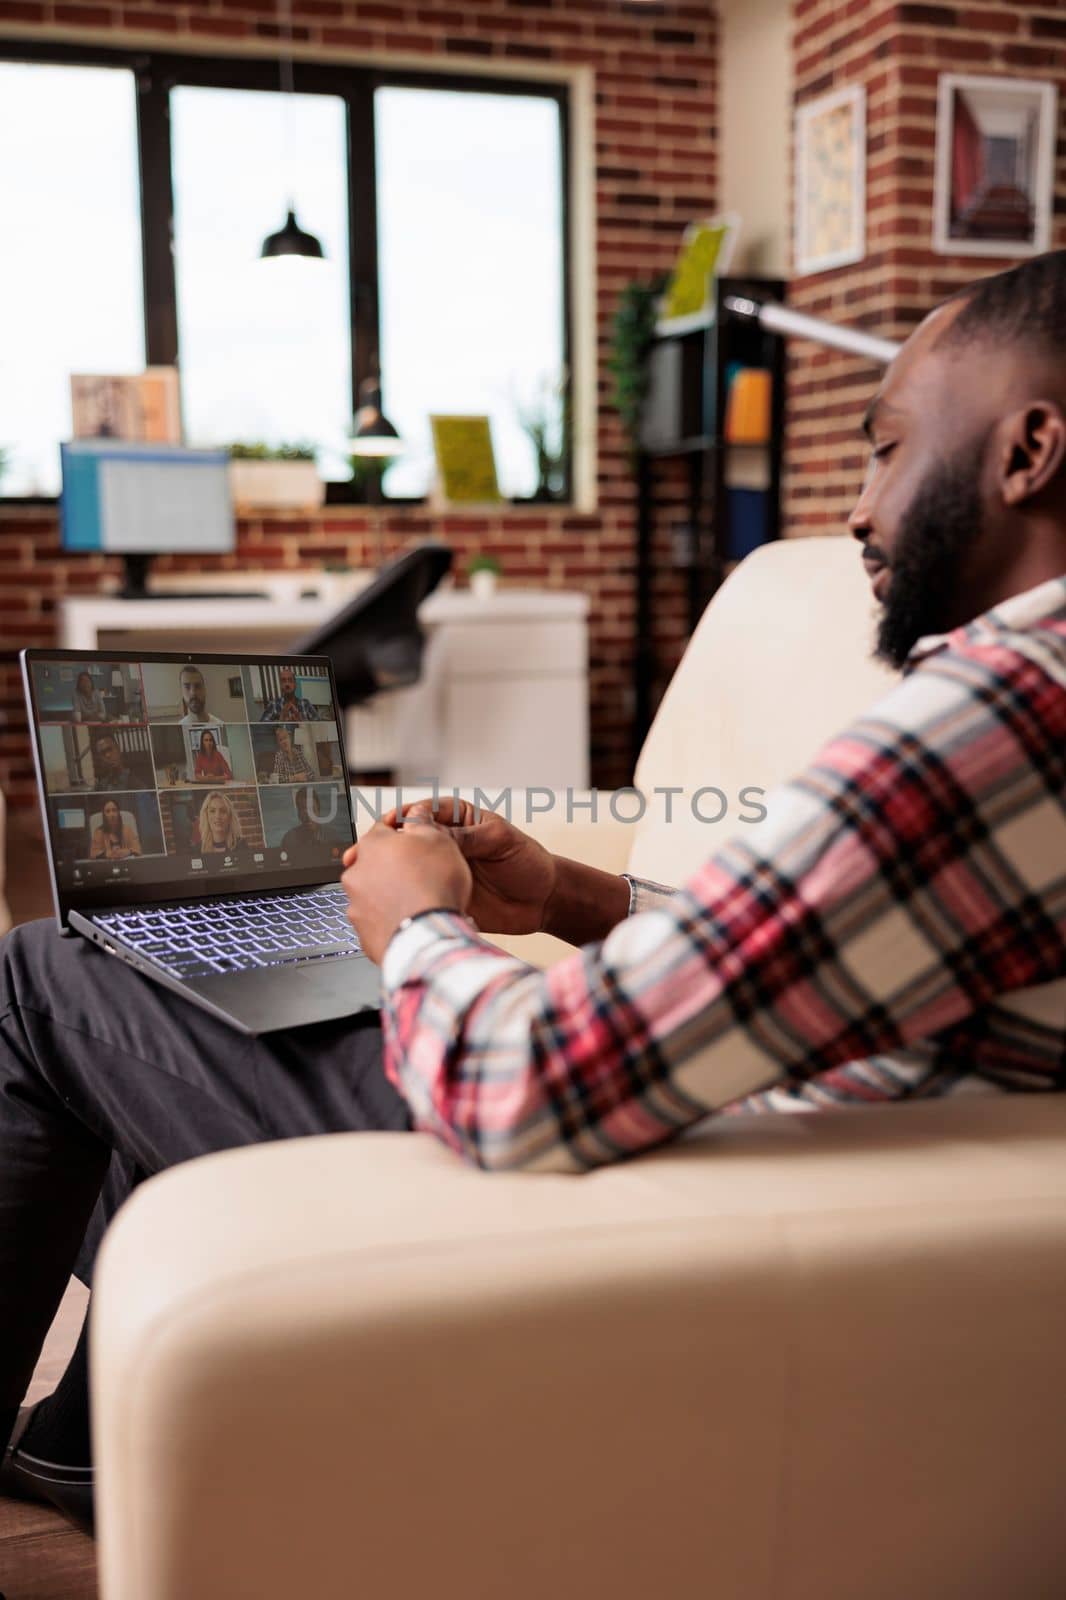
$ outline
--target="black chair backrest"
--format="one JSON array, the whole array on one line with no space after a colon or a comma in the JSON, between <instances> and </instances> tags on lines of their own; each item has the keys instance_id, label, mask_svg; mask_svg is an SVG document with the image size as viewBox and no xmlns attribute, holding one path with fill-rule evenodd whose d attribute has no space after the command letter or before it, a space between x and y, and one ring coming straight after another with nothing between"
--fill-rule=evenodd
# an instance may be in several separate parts
<instances>
[{"instance_id":1,"label":"black chair backrest","mask_svg":"<svg viewBox=\"0 0 1066 1600\"><path fill-rule=\"evenodd\" d=\"M373 580L340 611L294 647L294 653L324 655L332 660L341 706L356 705L381 692L414 684L421 677L424 637L417 610L452 567L452 551L444 545L427 542L382 567Z\"/></svg>"}]
</instances>

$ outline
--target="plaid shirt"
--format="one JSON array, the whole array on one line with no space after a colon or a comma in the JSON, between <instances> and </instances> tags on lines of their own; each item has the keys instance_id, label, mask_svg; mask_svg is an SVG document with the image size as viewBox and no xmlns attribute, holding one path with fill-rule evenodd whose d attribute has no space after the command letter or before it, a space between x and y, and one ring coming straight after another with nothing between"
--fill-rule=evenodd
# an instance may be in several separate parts
<instances>
[{"instance_id":1,"label":"plaid shirt","mask_svg":"<svg viewBox=\"0 0 1066 1600\"><path fill-rule=\"evenodd\" d=\"M287 782L313 780L314 774L310 764L299 749L294 749L291 754L279 749L274 757L273 774L280 782Z\"/></svg>"},{"instance_id":2,"label":"plaid shirt","mask_svg":"<svg viewBox=\"0 0 1066 1600\"><path fill-rule=\"evenodd\" d=\"M471 1160L490 1168L582 1169L641 1150L726 1107L801 1108L842 1100L873 1101L974 1090L1066 1088L1066 576L1013 598L963 629L918 643L900 684L819 753L802 775L770 796L757 843L735 836L676 895L639 885L635 898L650 907L624 921L607 937L542 974L485 942L467 917L436 912L416 919L394 937L383 960L386 1064L421 1128L432 1130Z\"/></svg>"},{"instance_id":3,"label":"plaid shirt","mask_svg":"<svg viewBox=\"0 0 1066 1600\"><path fill-rule=\"evenodd\" d=\"M297 721L317 721L320 713L313 703L303 698L295 697L293 703L298 713L297 719L286 715L286 703L283 697L279 696L266 704L260 718L260 722Z\"/></svg>"}]
</instances>

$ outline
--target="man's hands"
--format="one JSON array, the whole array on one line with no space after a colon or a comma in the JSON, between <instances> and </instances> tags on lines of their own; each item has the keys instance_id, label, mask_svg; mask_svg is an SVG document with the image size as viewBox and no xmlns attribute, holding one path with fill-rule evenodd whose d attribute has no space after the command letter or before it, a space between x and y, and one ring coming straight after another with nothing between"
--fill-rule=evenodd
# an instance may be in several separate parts
<instances>
[{"instance_id":1,"label":"man's hands","mask_svg":"<svg viewBox=\"0 0 1066 1600\"><path fill-rule=\"evenodd\" d=\"M576 945L602 939L628 913L629 889L623 878L555 855L499 815L446 795L436 802L420 800L389 814L345 853L342 882L349 899L349 917L370 957L379 962L392 933L406 917L444 905L470 915L484 933L521 934L545 931Z\"/></svg>"},{"instance_id":2,"label":"man's hands","mask_svg":"<svg viewBox=\"0 0 1066 1600\"><path fill-rule=\"evenodd\" d=\"M379 960L392 933L405 917L443 905L467 912L486 933L531 933L541 929L556 880L556 857L501 817L489 811L476 812L471 803L444 796L435 809L432 800L409 803L400 815L392 811L345 853L342 882L349 899L349 917L371 959Z\"/></svg>"},{"instance_id":3,"label":"man's hands","mask_svg":"<svg viewBox=\"0 0 1066 1600\"><path fill-rule=\"evenodd\" d=\"M555 888L557 858L503 817L488 810L476 810L470 802L443 795L435 804L429 800L415 801L404 808L405 823L433 820L455 840L472 874L472 890L468 911L481 929L488 933L522 934L536 932L544 927L548 903Z\"/></svg>"},{"instance_id":4,"label":"man's hands","mask_svg":"<svg viewBox=\"0 0 1066 1600\"><path fill-rule=\"evenodd\" d=\"M400 830L386 820L378 823L345 852L342 883L349 901L348 916L368 956L379 964L394 932L407 917L444 906L463 913L469 909L472 882L471 873L458 847L446 831L419 817Z\"/></svg>"}]
</instances>

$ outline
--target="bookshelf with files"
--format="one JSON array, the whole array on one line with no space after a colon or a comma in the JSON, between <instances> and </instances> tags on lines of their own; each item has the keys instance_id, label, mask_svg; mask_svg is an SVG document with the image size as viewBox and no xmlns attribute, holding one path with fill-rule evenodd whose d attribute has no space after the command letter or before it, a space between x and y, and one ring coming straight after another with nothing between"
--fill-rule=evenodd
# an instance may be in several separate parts
<instances>
[{"instance_id":1,"label":"bookshelf with files","mask_svg":"<svg viewBox=\"0 0 1066 1600\"><path fill-rule=\"evenodd\" d=\"M783 430L785 409L785 354L783 337L762 328L756 317L739 315L727 308L731 299L783 303L785 287L783 280L749 276L729 276L716 280L713 305L705 320L659 324L651 352L648 395L643 408L638 457L637 636L635 653L635 750L639 752L651 721L656 661L652 634L651 599L656 528L666 509L659 501L663 462L679 459L684 465L686 516L671 527L674 565L686 572L688 624L690 634L731 565L759 545L779 537Z\"/></svg>"}]
</instances>

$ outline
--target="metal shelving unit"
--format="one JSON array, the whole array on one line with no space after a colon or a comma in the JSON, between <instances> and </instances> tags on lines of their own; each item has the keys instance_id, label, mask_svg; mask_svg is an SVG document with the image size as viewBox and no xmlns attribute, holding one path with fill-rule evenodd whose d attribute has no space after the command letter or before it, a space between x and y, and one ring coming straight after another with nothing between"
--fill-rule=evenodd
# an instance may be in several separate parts
<instances>
[{"instance_id":1,"label":"metal shelving unit","mask_svg":"<svg viewBox=\"0 0 1066 1600\"><path fill-rule=\"evenodd\" d=\"M652 688L656 664L652 632L651 597L654 539L657 521L656 493L660 464L668 459L683 460L687 475L687 557L682 564L687 576L688 620L691 632L724 576L736 545L731 537L728 475L732 451L740 458L760 452L767 457L765 540L779 537L782 448L785 414L785 355L783 334L766 326L748 311L733 308L781 301L786 287L782 280L752 277L728 277L717 280L713 310L706 325L675 334L665 328L658 336L652 355L652 383L638 463L637 635L634 656L635 723L634 750L639 752L652 717ZM771 376L771 423L768 443L754 445L729 441L723 436L729 383L733 366L767 369Z\"/></svg>"}]
</instances>

